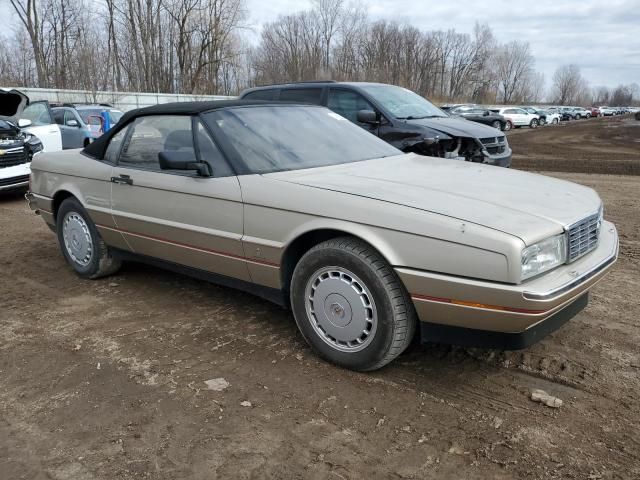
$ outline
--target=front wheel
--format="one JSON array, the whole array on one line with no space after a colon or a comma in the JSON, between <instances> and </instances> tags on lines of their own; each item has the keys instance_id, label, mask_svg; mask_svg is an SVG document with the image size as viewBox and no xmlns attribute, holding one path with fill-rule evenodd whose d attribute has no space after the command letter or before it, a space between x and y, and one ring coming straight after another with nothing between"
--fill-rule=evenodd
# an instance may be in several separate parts
<instances>
[{"instance_id":1,"label":"front wheel","mask_svg":"<svg viewBox=\"0 0 640 480\"><path fill-rule=\"evenodd\" d=\"M80 277L94 279L115 273L121 267L121 261L113 257L111 250L103 241L86 211L77 199L70 197L63 201L58 210L56 220L56 230L60 247L67 262Z\"/></svg>"},{"instance_id":2,"label":"front wheel","mask_svg":"<svg viewBox=\"0 0 640 480\"><path fill-rule=\"evenodd\" d=\"M536 119L532 119L529 125L530 127L530 128L534 129L538 127L538 120Z\"/></svg>"},{"instance_id":3,"label":"front wheel","mask_svg":"<svg viewBox=\"0 0 640 480\"><path fill-rule=\"evenodd\" d=\"M291 283L291 304L297 326L308 344L324 359L346 368L359 371L370 371L380 368L390 362L403 352L412 340L417 322L415 310L406 290L394 271L377 251L362 241L349 237L340 237L323 242L309 250L296 265Z\"/></svg>"}]
</instances>

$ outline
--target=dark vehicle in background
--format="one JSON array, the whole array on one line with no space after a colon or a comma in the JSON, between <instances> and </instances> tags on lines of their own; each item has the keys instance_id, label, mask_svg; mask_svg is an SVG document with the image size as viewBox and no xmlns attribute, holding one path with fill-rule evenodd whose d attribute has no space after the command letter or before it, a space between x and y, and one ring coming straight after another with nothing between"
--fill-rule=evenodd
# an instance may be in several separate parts
<instances>
[{"instance_id":1,"label":"dark vehicle in background","mask_svg":"<svg viewBox=\"0 0 640 480\"><path fill-rule=\"evenodd\" d=\"M253 100L284 101L323 105L404 152L413 152L421 155L468 161L508 167L511 163L512 154L505 135L494 128L450 116L416 93L401 87L378 83L319 81L264 86L247 89L240 94L241 99Z\"/></svg>"},{"instance_id":2,"label":"dark vehicle in background","mask_svg":"<svg viewBox=\"0 0 640 480\"><path fill-rule=\"evenodd\" d=\"M442 109L451 115L458 116L474 122L485 124L500 130L508 130L508 124L506 120L503 116L493 112L486 108L476 105L453 105L451 106L443 106Z\"/></svg>"}]
</instances>

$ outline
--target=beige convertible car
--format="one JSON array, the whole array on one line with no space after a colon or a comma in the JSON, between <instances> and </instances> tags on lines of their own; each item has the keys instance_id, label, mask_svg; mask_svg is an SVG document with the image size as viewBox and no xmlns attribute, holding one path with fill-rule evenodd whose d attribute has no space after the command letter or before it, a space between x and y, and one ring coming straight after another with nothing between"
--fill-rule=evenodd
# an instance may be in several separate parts
<instances>
[{"instance_id":1,"label":"beige convertible car","mask_svg":"<svg viewBox=\"0 0 640 480\"><path fill-rule=\"evenodd\" d=\"M396 358L418 333L420 340L507 349L524 348L556 329L586 306L589 290L608 271L618 256L618 237L614 225L603 220L602 199L589 188L552 178L479 164L404 154L325 107L240 101L159 105L130 112L108 133L83 150L39 154L33 161L28 203L56 233L63 256L80 277L95 278L115 273L123 260L147 262L254 293L291 308L301 334L321 357L352 370L374 370Z\"/></svg>"}]
</instances>

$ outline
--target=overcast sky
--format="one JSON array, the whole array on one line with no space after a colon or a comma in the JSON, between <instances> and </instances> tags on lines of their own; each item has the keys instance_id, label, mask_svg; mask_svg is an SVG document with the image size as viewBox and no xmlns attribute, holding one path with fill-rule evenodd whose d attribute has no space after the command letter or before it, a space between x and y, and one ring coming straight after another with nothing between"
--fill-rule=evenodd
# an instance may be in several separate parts
<instances>
[{"instance_id":1,"label":"overcast sky","mask_svg":"<svg viewBox=\"0 0 640 480\"><path fill-rule=\"evenodd\" d=\"M544 73L549 87L554 70L560 65L574 63L580 66L583 74L593 86L598 85L615 86L621 83L640 83L640 0L441 0L437 1L413 0L366 0L365 4L371 20L384 19L410 23L423 30L446 30L452 28L459 32L471 33L476 20L490 25L498 41L524 40L530 42L536 61L536 68ZM246 0L251 22L257 32L262 23L274 20L281 14L288 14L308 7L310 2L302 0Z\"/></svg>"},{"instance_id":2,"label":"overcast sky","mask_svg":"<svg viewBox=\"0 0 640 480\"><path fill-rule=\"evenodd\" d=\"M370 20L385 19L411 23L422 30L453 29L471 34L475 21L488 23L499 41L524 40L530 42L536 61L536 68L545 74L548 88L554 71L559 65L573 63L580 66L583 74L593 86L615 86L621 83L640 83L640 0L441 0L437 1L415 0L362 0L368 9ZM309 7L310 2L303 0L245 0L253 29L252 40L257 41L261 25L278 17ZM17 28L18 22L9 5L9 0L0 0L0 19L9 19L9 23Z\"/></svg>"}]
</instances>

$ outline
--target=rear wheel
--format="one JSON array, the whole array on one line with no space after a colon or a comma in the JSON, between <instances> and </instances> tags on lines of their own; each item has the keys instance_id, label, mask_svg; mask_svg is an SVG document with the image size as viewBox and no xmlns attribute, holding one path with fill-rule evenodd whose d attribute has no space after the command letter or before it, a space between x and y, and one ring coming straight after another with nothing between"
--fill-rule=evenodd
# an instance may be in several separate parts
<instances>
[{"instance_id":1,"label":"rear wheel","mask_svg":"<svg viewBox=\"0 0 640 480\"><path fill-rule=\"evenodd\" d=\"M60 247L66 260L80 277L94 279L114 273L120 268L121 264L120 260L114 258L110 249L103 241L86 211L77 199L70 197L63 201L58 210L56 220L56 230Z\"/></svg>"},{"instance_id":2,"label":"rear wheel","mask_svg":"<svg viewBox=\"0 0 640 480\"><path fill-rule=\"evenodd\" d=\"M361 371L368 371L380 368L390 362L406 349L413 337L416 325L416 313L408 293L391 267L373 248L360 240L349 237L341 237L323 242L309 250L296 265L291 283L291 305L298 328L309 345L324 359L346 368Z\"/></svg>"},{"instance_id":3,"label":"rear wheel","mask_svg":"<svg viewBox=\"0 0 640 480\"><path fill-rule=\"evenodd\" d=\"M509 120L507 120L504 126L504 131L508 131L512 129L513 127L513 125L511 121Z\"/></svg>"},{"instance_id":4,"label":"rear wheel","mask_svg":"<svg viewBox=\"0 0 640 480\"><path fill-rule=\"evenodd\" d=\"M492 122L491 126L497 129L501 130L502 126L501 122L498 120L496 120Z\"/></svg>"}]
</instances>

